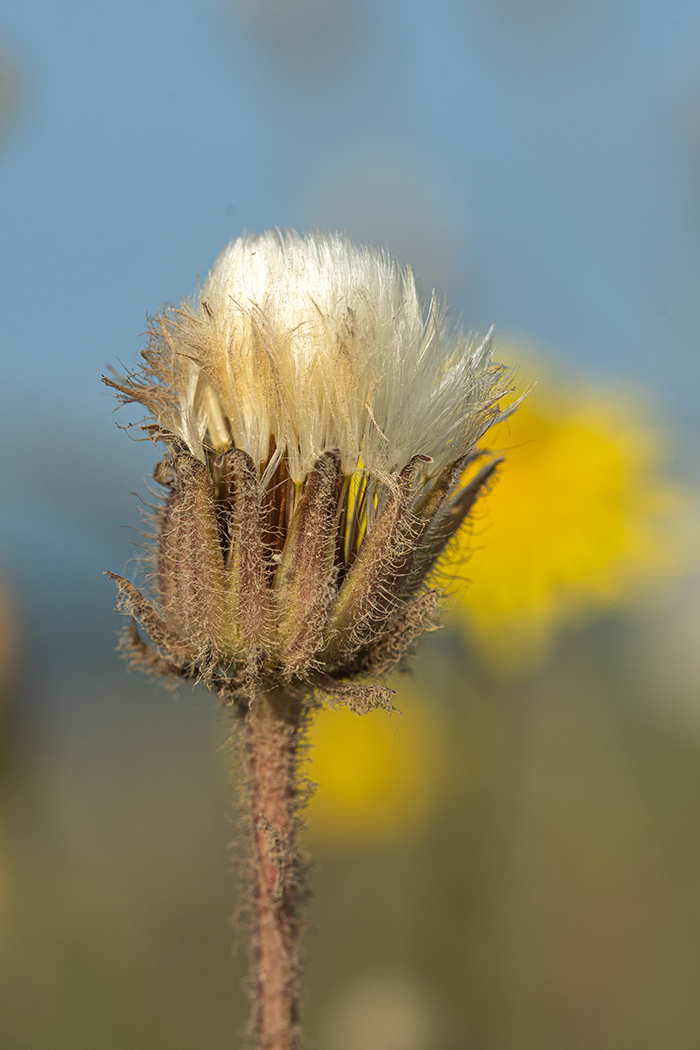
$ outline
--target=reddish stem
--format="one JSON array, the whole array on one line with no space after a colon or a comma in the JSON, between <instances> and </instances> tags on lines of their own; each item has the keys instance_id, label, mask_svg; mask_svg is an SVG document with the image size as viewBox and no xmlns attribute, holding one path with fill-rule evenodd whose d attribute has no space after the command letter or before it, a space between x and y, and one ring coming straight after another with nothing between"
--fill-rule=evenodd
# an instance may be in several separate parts
<instances>
[{"instance_id":1,"label":"reddish stem","mask_svg":"<svg viewBox=\"0 0 700 1050\"><path fill-rule=\"evenodd\" d=\"M304 865L296 840L296 812L299 805L297 785L297 754L301 730L301 708L298 698L279 692L257 697L246 719L245 742L252 825L253 897L253 945L256 975L256 993L252 1021L259 1050L301 1050L298 1004L300 963L299 944L303 930Z\"/></svg>"}]
</instances>

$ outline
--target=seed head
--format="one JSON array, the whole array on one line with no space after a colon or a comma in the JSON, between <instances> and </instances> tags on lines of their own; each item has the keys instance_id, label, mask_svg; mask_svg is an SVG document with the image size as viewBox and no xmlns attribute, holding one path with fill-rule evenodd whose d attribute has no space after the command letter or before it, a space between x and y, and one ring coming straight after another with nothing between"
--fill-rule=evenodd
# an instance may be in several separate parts
<instances>
[{"instance_id":1,"label":"seed head","mask_svg":"<svg viewBox=\"0 0 700 1050\"><path fill-rule=\"evenodd\" d=\"M151 319L140 369L107 381L123 402L141 402L153 418L144 427L166 453L153 475L165 492L157 513L150 602L129 582L117 576L124 611L132 617L128 646L137 659L165 675L202 678L227 701L245 704L256 688L283 685L317 689L359 706L386 700L387 690L357 684L358 677L382 674L402 658L418 634L434 622L438 595L425 581L499 463L492 460L465 485L465 469L484 453L477 446L490 426L504 417L499 401L507 389L507 370L491 361L491 340L473 341L448 323L445 306L434 297L424 306L412 274L382 252L337 234L272 232L242 236L223 250L194 302L186 300ZM135 620L149 633L152 647L140 636Z\"/></svg>"}]
</instances>

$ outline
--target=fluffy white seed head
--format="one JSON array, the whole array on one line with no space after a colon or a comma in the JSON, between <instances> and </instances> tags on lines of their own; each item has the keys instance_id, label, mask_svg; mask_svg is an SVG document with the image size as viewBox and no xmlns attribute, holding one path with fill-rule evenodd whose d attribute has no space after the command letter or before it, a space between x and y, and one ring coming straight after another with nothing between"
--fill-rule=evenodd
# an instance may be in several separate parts
<instances>
[{"instance_id":1,"label":"fluffy white seed head","mask_svg":"<svg viewBox=\"0 0 700 1050\"><path fill-rule=\"evenodd\" d=\"M127 581L118 578L124 609L148 631L155 648L148 648L133 622L126 647L139 662L169 677L201 677L229 703L247 704L260 683L312 685L355 704L387 703L388 691L356 684L359 676L384 673L402 659L417 636L434 621L438 593L425 587L435 564L496 473L500 459L493 459L465 481L464 472L486 430L504 414L498 401L508 388L505 368L492 362L489 337L478 344L448 324L444 307L433 298L424 306L412 275L385 254L337 234L272 232L242 237L224 249L197 297L152 319L138 372L108 381L123 402L141 402L153 416L145 429L166 451L153 476L166 491L156 513L152 573L155 606Z\"/></svg>"},{"instance_id":2,"label":"fluffy white seed head","mask_svg":"<svg viewBox=\"0 0 700 1050\"><path fill-rule=\"evenodd\" d=\"M497 417L505 370L491 363L490 338L477 343L448 324L444 306L433 297L424 305L412 274L385 253L335 233L268 232L240 237L222 251L195 302L166 313L152 334L171 355L167 370L153 366L159 352L150 354L151 375L168 385L169 395L153 405L160 423L183 438L196 458L204 459L204 449L220 450L232 444L245 450L260 468L270 460L269 472L284 455L291 478L301 482L325 450L338 449L344 474L351 474L359 466L380 477L403 467L417 453L434 459L431 474L468 451Z\"/></svg>"}]
</instances>

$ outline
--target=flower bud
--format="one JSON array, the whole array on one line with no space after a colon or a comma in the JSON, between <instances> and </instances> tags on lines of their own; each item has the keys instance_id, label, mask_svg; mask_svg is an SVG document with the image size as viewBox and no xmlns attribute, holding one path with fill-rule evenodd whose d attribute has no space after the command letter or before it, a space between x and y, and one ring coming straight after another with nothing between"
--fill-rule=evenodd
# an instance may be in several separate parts
<instances>
[{"instance_id":1,"label":"flower bud","mask_svg":"<svg viewBox=\"0 0 700 1050\"><path fill-rule=\"evenodd\" d=\"M505 368L491 362L490 335L478 344L448 325L443 307L433 298L424 308L412 276L387 256L337 235L284 233L244 236L224 250L194 303L186 301L152 321L140 371L108 381L123 402L141 402L154 419L145 428L167 451L154 476L166 491L155 515L156 532L150 600L118 576L123 609L148 632L150 647L133 624L126 645L135 659L170 677L201 677L229 703L247 704L257 690L297 684L304 691L315 689L365 709L370 702L387 702L388 691L357 683L360 675L383 674L404 656L418 633L434 624L438 597L425 582L501 461L493 459L463 486L464 471L484 452L477 445L490 426L504 417L499 400L508 388Z\"/></svg>"}]
</instances>

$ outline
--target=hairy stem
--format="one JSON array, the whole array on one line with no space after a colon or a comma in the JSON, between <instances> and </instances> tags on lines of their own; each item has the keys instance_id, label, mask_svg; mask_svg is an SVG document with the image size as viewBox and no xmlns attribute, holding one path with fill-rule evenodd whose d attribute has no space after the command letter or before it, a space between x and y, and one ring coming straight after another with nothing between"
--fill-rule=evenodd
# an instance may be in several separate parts
<instances>
[{"instance_id":1,"label":"hairy stem","mask_svg":"<svg viewBox=\"0 0 700 1050\"><path fill-rule=\"evenodd\" d=\"M259 1050L301 1050L301 1036L298 1016L300 963L299 944L304 927L305 881L305 863L296 841L296 814L300 804L297 780L297 759L303 724L301 701L298 696L280 690L258 695L247 713L243 731L251 818L253 883L253 958L255 969L255 996L251 1021Z\"/></svg>"}]
</instances>

